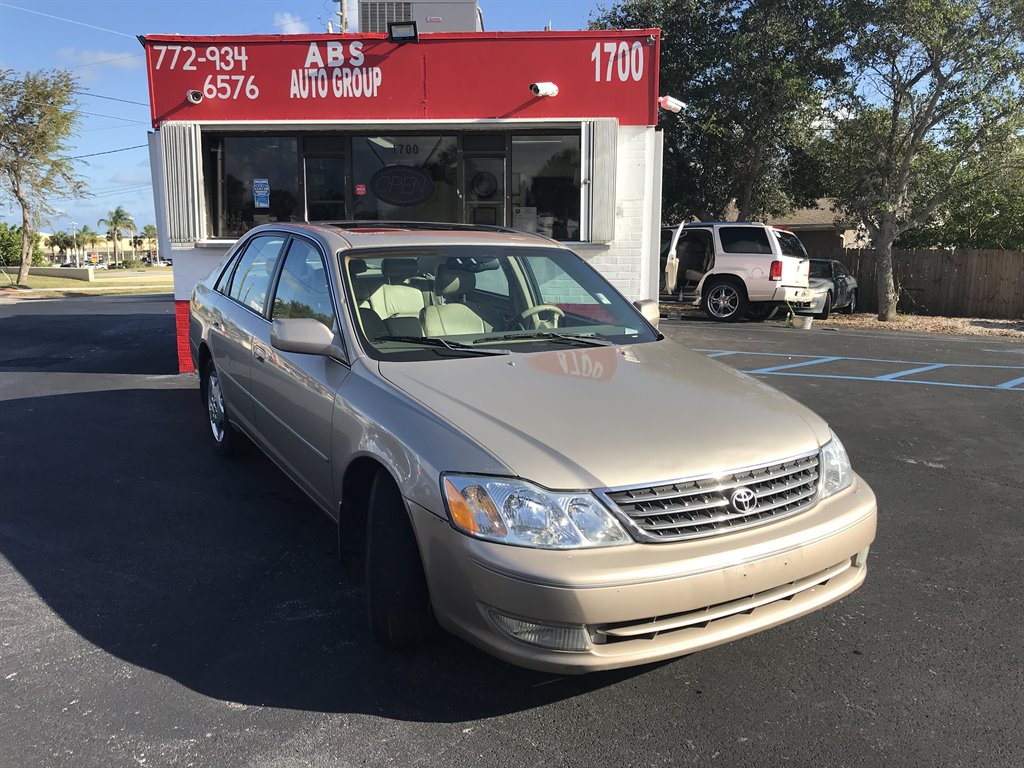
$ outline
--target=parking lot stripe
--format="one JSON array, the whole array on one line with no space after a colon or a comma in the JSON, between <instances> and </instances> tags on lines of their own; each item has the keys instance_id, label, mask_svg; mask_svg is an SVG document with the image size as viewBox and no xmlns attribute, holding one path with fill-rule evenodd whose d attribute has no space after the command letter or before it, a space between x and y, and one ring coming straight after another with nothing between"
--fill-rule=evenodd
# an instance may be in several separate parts
<instances>
[{"instance_id":1,"label":"parking lot stripe","mask_svg":"<svg viewBox=\"0 0 1024 768\"><path fill-rule=\"evenodd\" d=\"M875 380L885 381L894 380L907 375L919 373L940 368L947 367L947 364L933 364L917 368L897 372L874 377Z\"/></svg>"},{"instance_id":2,"label":"parking lot stripe","mask_svg":"<svg viewBox=\"0 0 1024 768\"><path fill-rule=\"evenodd\" d=\"M837 357L824 356L811 360L783 365L764 368L748 371L748 373L765 374L788 369L809 366L841 359Z\"/></svg>"},{"instance_id":3,"label":"parking lot stripe","mask_svg":"<svg viewBox=\"0 0 1024 768\"><path fill-rule=\"evenodd\" d=\"M959 388L995 390L1024 392L1024 376L997 385L960 383L922 379L910 379L904 377L938 369L996 369L1012 371L1024 371L1024 366L976 364L931 363L873 358L810 355L731 350L695 349L712 358L732 355L744 355L792 359L797 358L807 358L801 362L744 370L748 374L846 380L851 381L869 381L914 384ZM832 361L851 361L919 366L878 376L866 376L831 374L808 372L794 372L789 369L806 367Z\"/></svg>"},{"instance_id":4,"label":"parking lot stripe","mask_svg":"<svg viewBox=\"0 0 1024 768\"><path fill-rule=\"evenodd\" d=\"M1024 377L1022 377L1000 384L995 388L1004 389L1014 389L1020 385L1024 383Z\"/></svg>"},{"instance_id":5,"label":"parking lot stripe","mask_svg":"<svg viewBox=\"0 0 1024 768\"><path fill-rule=\"evenodd\" d=\"M816 360L823 359L889 363L913 365L929 365L933 363L926 361L915 361L857 357L835 357L829 358L819 355L807 355L776 352L762 352L695 348L694 351L705 353L713 353L726 352L733 354L792 358L812 358ZM965 364L946 363L942 365L949 367L984 368L1017 370L1024 371L1024 366L1014 365Z\"/></svg>"}]
</instances>

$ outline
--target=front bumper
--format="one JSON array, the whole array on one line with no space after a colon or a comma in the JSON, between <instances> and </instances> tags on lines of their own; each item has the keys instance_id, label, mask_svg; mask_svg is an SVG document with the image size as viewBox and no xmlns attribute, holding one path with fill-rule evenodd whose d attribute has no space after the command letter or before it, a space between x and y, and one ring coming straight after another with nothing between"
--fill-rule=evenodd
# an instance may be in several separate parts
<instances>
[{"instance_id":1,"label":"front bumper","mask_svg":"<svg viewBox=\"0 0 1024 768\"><path fill-rule=\"evenodd\" d=\"M824 307L827 295L827 291L813 294L809 301L793 307L795 312L799 314L820 314Z\"/></svg>"},{"instance_id":2,"label":"front bumper","mask_svg":"<svg viewBox=\"0 0 1024 768\"><path fill-rule=\"evenodd\" d=\"M866 552L876 533L876 503L871 489L859 477L849 489L792 518L743 531L705 539L663 544L636 544L613 548L570 551L537 550L478 541L456 531L445 521L416 506L413 513L435 614L442 626L498 657L521 666L558 673L577 673L630 666L672 658L733 640L805 615L854 591L866 578ZM559 651L526 644L497 629L490 611L532 622L584 628L588 639L586 651Z\"/></svg>"}]
</instances>

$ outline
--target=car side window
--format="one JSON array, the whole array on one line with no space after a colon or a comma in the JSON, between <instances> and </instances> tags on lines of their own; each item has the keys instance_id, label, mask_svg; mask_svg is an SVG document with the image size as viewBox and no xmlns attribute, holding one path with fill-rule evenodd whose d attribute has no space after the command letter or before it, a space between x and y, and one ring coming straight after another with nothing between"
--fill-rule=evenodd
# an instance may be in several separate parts
<instances>
[{"instance_id":1,"label":"car side window","mask_svg":"<svg viewBox=\"0 0 1024 768\"><path fill-rule=\"evenodd\" d=\"M477 289L504 297L509 297L510 291L508 279L504 271L500 267L495 269L483 270L476 273L475 287ZM500 265L495 264L496 267Z\"/></svg>"},{"instance_id":2,"label":"car side window","mask_svg":"<svg viewBox=\"0 0 1024 768\"><path fill-rule=\"evenodd\" d=\"M225 266L222 271L215 285L215 290L220 293L225 294L228 292L228 287L239 258L239 254L237 251Z\"/></svg>"},{"instance_id":3,"label":"car side window","mask_svg":"<svg viewBox=\"0 0 1024 768\"><path fill-rule=\"evenodd\" d=\"M833 268L835 276L840 277L844 277L849 276L842 264L837 262L833 262Z\"/></svg>"},{"instance_id":4,"label":"car side window","mask_svg":"<svg viewBox=\"0 0 1024 768\"><path fill-rule=\"evenodd\" d=\"M254 237L240 258L234 271L228 293L229 297L262 314L264 311L272 277L285 240L283 235L274 234Z\"/></svg>"},{"instance_id":5,"label":"car side window","mask_svg":"<svg viewBox=\"0 0 1024 768\"><path fill-rule=\"evenodd\" d=\"M780 245L781 254L801 258L806 258L807 254L799 238L794 233L778 230L772 230Z\"/></svg>"},{"instance_id":6,"label":"car side window","mask_svg":"<svg viewBox=\"0 0 1024 768\"><path fill-rule=\"evenodd\" d=\"M330 287L323 259L314 244L296 237L291 243L283 265L273 301L271 318L313 318L330 328L334 327L335 315L330 293Z\"/></svg>"},{"instance_id":7,"label":"car side window","mask_svg":"<svg viewBox=\"0 0 1024 768\"><path fill-rule=\"evenodd\" d=\"M747 253L770 254L773 253L764 227L743 226L725 226L718 229L723 251L727 253Z\"/></svg>"}]
</instances>

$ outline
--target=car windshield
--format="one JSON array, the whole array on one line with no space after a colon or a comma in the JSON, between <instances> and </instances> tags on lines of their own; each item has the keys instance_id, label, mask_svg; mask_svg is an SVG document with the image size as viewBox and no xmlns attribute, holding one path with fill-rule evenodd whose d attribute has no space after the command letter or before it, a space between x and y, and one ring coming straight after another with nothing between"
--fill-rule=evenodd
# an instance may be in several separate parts
<instances>
[{"instance_id":1,"label":"car windshield","mask_svg":"<svg viewBox=\"0 0 1024 768\"><path fill-rule=\"evenodd\" d=\"M622 298L596 271L575 254L564 249L474 245L351 250L339 253L357 326L368 354L377 359L424 359L477 356L486 350L518 353L574 346L642 343L656 340L658 336L629 302Z\"/></svg>"},{"instance_id":2,"label":"car windshield","mask_svg":"<svg viewBox=\"0 0 1024 768\"><path fill-rule=\"evenodd\" d=\"M809 277L814 278L820 278L831 279L832 276L829 262L824 260L811 260Z\"/></svg>"}]
</instances>

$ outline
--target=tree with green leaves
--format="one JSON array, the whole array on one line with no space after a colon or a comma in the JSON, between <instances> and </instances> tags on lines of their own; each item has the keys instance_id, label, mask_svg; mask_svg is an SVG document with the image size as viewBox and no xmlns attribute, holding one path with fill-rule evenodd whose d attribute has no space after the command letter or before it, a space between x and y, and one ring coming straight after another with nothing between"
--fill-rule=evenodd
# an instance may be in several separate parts
<instances>
[{"instance_id":1,"label":"tree with green leaves","mask_svg":"<svg viewBox=\"0 0 1024 768\"><path fill-rule=\"evenodd\" d=\"M155 253L157 249L158 233L155 225L151 224L148 224L143 227L141 234L149 249Z\"/></svg>"},{"instance_id":2,"label":"tree with green leaves","mask_svg":"<svg viewBox=\"0 0 1024 768\"><path fill-rule=\"evenodd\" d=\"M1011 170L1007 165L1024 124L1024 5L1020 0L860 0L857 10L859 31L848 48L848 85L845 96L836 102L822 147L831 194L840 209L861 219L878 254L878 318L884 320L895 319L898 294L891 257L894 241L909 231L928 224L957 197L989 186Z\"/></svg>"},{"instance_id":3,"label":"tree with green leaves","mask_svg":"<svg viewBox=\"0 0 1024 768\"><path fill-rule=\"evenodd\" d=\"M125 234L134 234L137 230L135 223L131 215L121 206L109 211L107 218L98 220L98 226L107 228L108 232L107 237L113 241L114 247L114 261L117 263L121 240Z\"/></svg>"},{"instance_id":4,"label":"tree with green leaves","mask_svg":"<svg viewBox=\"0 0 1024 768\"><path fill-rule=\"evenodd\" d=\"M88 225L84 225L77 231L76 238L83 251L87 249L94 249L99 240L100 234L91 229Z\"/></svg>"},{"instance_id":5,"label":"tree with green leaves","mask_svg":"<svg viewBox=\"0 0 1024 768\"><path fill-rule=\"evenodd\" d=\"M73 134L79 118L79 112L73 97L77 81L66 70L38 71L17 75L11 69L0 69L0 176L4 192L12 196L19 206L22 214L22 245L18 283L25 283L32 261L35 235L41 223L52 210L47 202L58 195L66 197L81 194L84 182L77 176L72 159L68 157L68 140Z\"/></svg>"},{"instance_id":6,"label":"tree with green leaves","mask_svg":"<svg viewBox=\"0 0 1024 768\"><path fill-rule=\"evenodd\" d=\"M663 31L661 47L660 90L687 103L680 115L665 114L660 122L665 135L663 182L663 219L678 220L694 216L705 220L722 218L734 200L740 219L787 213L795 207L811 205L820 194L820 174L808 149L828 88L844 75L837 52L850 33L843 0L767 0L755 3L744 0L622 0L599 10L590 27L600 29L660 27Z\"/></svg>"}]
</instances>

